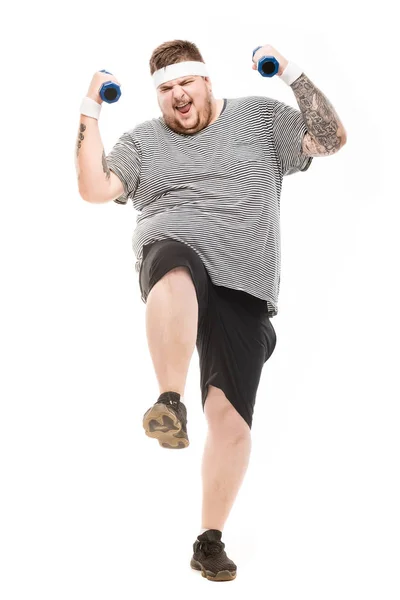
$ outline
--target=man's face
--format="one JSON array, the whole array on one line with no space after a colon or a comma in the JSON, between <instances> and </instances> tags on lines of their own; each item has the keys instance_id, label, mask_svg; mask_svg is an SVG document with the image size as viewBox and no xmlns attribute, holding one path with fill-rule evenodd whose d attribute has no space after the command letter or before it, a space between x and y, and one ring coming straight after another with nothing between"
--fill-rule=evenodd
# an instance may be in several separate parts
<instances>
[{"instance_id":1,"label":"man's face","mask_svg":"<svg viewBox=\"0 0 400 600\"><path fill-rule=\"evenodd\" d=\"M208 77L204 78L201 76L187 76L166 82L157 88L157 95L158 103L162 112L164 120L167 126L178 133L190 135L195 133L208 126L212 119L213 115L213 98L211 90L211 84ZM187 102L191 102L189 112L185 114L181 113L176 106L181 106Z\"/></svg>"}]
</instances>

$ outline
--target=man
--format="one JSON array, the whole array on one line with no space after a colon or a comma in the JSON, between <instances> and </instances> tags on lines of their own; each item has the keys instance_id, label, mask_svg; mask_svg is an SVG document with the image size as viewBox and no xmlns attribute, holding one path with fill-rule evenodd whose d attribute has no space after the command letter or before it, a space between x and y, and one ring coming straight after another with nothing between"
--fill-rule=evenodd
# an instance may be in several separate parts
<instances>
[{"instance_id":1,"label":"man","mask_svg":"<svg viewBox=\"0 0 400 600\"><path fill-rule=\"evenodd\" d=\"M77 152L79 190L82 197L93 204L111 201L125 205L130 197L139 213L133 239L142 298L146 305L146 327L148 342L160 390L159 400L144 414L143 425L147 435L157 439L162 447L180 449L188 446L186 406L182 403L188 369L195 345L199 353L203 410L209 426L202 467L203 489L202 529L193 546L192 567L211 580L230 580L236 577L236 565L225 555L222 531L244 477L250 457L252 420L258 384L263 366L274 350L277 338L270 319L276 315L280 281L279 203L283 176L307 170L314 157L334 154L346 143L346 133L330 102L299 68L270 45L261 46L253 56L253 70L262 56L273 56L279 63L278 77L291 86L301 111L270 98L253 96L233 99L215 99L204 61L197 47L189 41L176 40L159 45L149 61L162 117L142 123L122 135L106 158L97 123L101 102L99 88L105 80L117 81L113 76L96 73L83 102Z\"/></svg>"}]
</instances>

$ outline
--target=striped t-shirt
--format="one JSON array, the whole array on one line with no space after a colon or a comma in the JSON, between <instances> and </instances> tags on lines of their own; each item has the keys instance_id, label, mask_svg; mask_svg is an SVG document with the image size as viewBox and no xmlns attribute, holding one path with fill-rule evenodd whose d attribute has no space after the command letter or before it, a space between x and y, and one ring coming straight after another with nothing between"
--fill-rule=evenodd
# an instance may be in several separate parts
<instances>
[{"instance_id":1,"label":"striped t-shirt","mask_svg":"<svg viewBox=\"0 0 400 600\"><path fill-rule=\"evenodd\" d=\"M122 134L106 158L108 166L121 179L125 193L113 202L127 204L129 197L138 213L131 245L137 260L135 268L139 273L143 257L143 245L159 240L174 239L188 245L199 255L214 285L243 291L267 302L268 314L271 318L278 313L281 257L280 236L280 198L283 176L307 170L313 158L302 154L302 141L307 129L301 112L279 101L267 97L250 96L225 100L221 114L212 124L192 135L176 133L167 126L162 117L146 121Z\"/></svg>"}]
</instances>

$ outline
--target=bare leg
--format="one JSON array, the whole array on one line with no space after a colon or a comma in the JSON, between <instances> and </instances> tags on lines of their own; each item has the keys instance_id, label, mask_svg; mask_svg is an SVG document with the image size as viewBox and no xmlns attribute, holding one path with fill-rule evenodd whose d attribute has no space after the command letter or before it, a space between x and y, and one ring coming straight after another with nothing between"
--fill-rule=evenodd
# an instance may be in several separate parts
<instances>
[{"instance_id":1,"label":"bare leg","mask_svg":"<svg viewBox=\"0 0 400 600\"><path fill-rule=\"evenodd\" d=\"M251 452L251 433L247 424L227 399L222 390L210 385L205 406L205 413L207 417L209 427L203 456L202 469L203 491L202 518L202 528L223 530L226 521L229 515L242 483L248 466Z\"/></svg>"},{"instance_id":2,"label":"bare leg","mask_svg":"<svg viewBox=\"0 0 400 600\"><path fill-rule=\"evenodd\" d=\"M188 267L178 267L168 272L152 289L147 299L146 308L146 329L148 344L161 394L168 391L174 391L183 396L189 367L196 343L198 326L198 305L196 291Z\"/></svg>"}]
</instances>

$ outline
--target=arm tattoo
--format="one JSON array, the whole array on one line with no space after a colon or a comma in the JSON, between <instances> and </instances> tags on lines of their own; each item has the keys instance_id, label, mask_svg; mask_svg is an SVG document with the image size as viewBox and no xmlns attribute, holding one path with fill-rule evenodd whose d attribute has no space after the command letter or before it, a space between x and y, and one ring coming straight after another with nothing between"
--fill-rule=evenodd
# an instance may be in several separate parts
<instances>
[{"instance_id":1,"label":"arm tattoo","mask_svg":"<svg viewBox=\"0 0 400 600\"><path fill-rule=\"evenodd\" d=\"M346 133L342 124L338 116L330 102L314 84L309 79L304 73L291 85L307 126L308 133L313 139L317 148L321 154L334 154L345 142Z\"/></svg>"},{"instance_id":2,"label":"arm tattoo","mask_svg":"<svg viewBox=\"0 0 400 600\"><path fill-rule=\"evenodd\" d=\"M106 174L106 177L109 181L110 177L110 170L107 163L105 155L104 148L103 151L102 158L103 170Z\"/></svg>"},{"instance_id":3,"label":"arm tattoo","mask_svg":"<svg viewBox=\"0 0 400 600\"><path fill-rule=\"evenodd\" d=\"M86 129L86 125L85 125L81 123L79 128L77 144L76 151L76 157L78 157L79 151L81 147L84 137L83 133L84 133ZM102 158L102 162L103 170L106 175L106 179L110 179L110 170L107 163L104 150L103 148ZM80 177L80 172L78 167L78 181Z\"/></svg>"},{"instance_id":4,"label":"arm tattoo","mask_svg":"<svg viewBox=\"0 0 400 600\"><path fill-rule=\"evenodd\" d=\"M76 156L78 156L79 152L80 147L81 149L81 144L84 138L83 132L86 130L86 125L85 125L81 123L80 126L78 134L77 146L76 151Z\"/></svg>"},{"instance_id":5,"label":"arm tattoo","mask_svg":"<svg viewBox=\"0 0 400 600\"><path fill-rule=\"evenodd\" d=\"M76 157L75 161L78 178L78 182L80 178L80 171L78 163L78 158L79 150L81 147L82 142L84 138L83 134L86 129L86 125L80 123L77 142L76 151Z\"/></svg>"}]
</instances>

